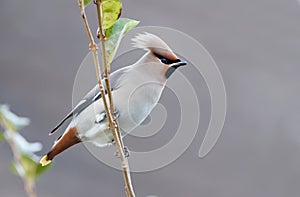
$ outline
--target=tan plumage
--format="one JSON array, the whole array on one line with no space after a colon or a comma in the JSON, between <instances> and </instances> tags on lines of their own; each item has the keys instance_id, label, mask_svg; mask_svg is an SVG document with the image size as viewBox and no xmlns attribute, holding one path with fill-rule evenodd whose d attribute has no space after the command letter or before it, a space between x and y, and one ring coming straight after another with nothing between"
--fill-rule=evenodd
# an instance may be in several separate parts
<instances>
[{"instance_id":1,"label":"tan plumage","mask_svg":"<svg viewBox=\"0 0 300 197\"><path fill-rule=\"evenodd\" d=\"M141 123L150 113L157 103L165 86L168 77L179 67L187 63L180 61L165 42L155 35L147 33L137 35L133 40L135 47L144 49L148 51L145 55L132 65L123 68L116 71L111 74L111 80L112 90L114 98L115 108L119 110L119 117L118 119L121 130L122 137L126 135ZM89 141L100 147L108 145L112 143L113 139L112 133L108 127L100 92L97 84L79 103L50 133L54 133L68 118L73 118L63 135L56 141L50 151L39 161L43 165L49 164L54 157L63 151L72 146L83 141ZM130 100L135 101L130 104L130 110L128 104Z\"/></svg>"}]
</instances>

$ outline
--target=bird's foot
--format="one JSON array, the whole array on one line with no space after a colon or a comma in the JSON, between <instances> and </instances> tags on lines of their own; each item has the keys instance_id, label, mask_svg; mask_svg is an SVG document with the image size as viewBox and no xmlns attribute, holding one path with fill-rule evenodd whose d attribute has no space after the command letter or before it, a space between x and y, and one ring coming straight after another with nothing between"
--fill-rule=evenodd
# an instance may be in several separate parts
<instances>
[{"instance_id":1,"label":"bird's foot","mask_svg":"<svg viewBox=\"0 0 300 197\"><path fill-rule=\"evenodd\" d=\"M130 152L128 148L125 146L124 145L123 153L124 151L124 155L126 158L130 156ZM118 152L115 152L115 156L117 157L121 157L120 156Z\"/></svg>"},{"instance_id":2,"label":"bird's foot","mask_svg":"<svg viewBox=\"0 0 300 197\"><path fill-rule=\"evenodd\" d=\"M95 120L95 124L100 124L102 121L103 123L103 121L106 117L106 112L103 112L99 114L96 114Z\"/></svg>"},{"instance_id":3,"label":"bird's foot","mask_svg":"<svg viewBox=\"0 0 300 197\"><path fill-rule=\"evenodd\" d=\"M106 118L106 112L104 111L99 114L96 114L95 120L95 124L99 124L103 122ZM112 113L113 117L113 121L117 120L118 119L120 115L119 110L115 109L116 110Z\"/></svg>"},{"instance_id":4,"label":"bird's foot","mask_svg":"<svg viewBox=\"0 0 300 197\"><path fill-rule=\"evenodd\" d=\"M115 111L112 113L113 117L114 122L115 121L119 118L120 114L118 109L115 108Z\"/></svg>"},{"instance_id":5,"label":"bird's foot","mask_svg":"<svg viewBox=\"0 0 300 197\"><path fill-rule=\"evenodd\" d=\"M124 150L123 148L124 154L126 158L130 156L130 152L128 148L125 146L124 145Z\"/></svg>"}]
</instances>

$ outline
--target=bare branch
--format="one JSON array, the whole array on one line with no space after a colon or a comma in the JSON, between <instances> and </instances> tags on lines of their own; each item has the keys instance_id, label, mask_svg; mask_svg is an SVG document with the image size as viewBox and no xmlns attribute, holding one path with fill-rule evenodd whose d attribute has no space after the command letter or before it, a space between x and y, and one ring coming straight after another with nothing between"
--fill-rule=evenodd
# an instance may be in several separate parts
<instances>
[{"instance_id":1,"label":"bare branch","mask_svg":"<svg viewBox=\"0 0 300 197\"><path fill-rule=\"evenodd\" d=\"M12 151L15 162L19 165L21 165L21 154L17 148L13 139L12 135L8 135L6 139ZM24 177L22 177L24 186L24 188L28 196L29 197L37 197L37 195L35 191L35 184L34 182L29 180ZM10 130L9 129L2 125L6 130ZM8 131L11 132L13 131Z\"/></svg>"},{"instance_id":2,"label":"bare branch","mask_svg":"<svg viewBox=\"0 0 300 197\"><path fill-rule=\"evenodd\" d=\"M110 112L114 112L115 110L111 91L110 78L110 69L109 71L110 66L108 65L107 64L106 58L105 39L105 34L102 27L102 22L103 24L102 17L103 14L102 9L101 0L96 0L94 1L95 3L97 8L98 24L98 39L100 40L101 46L102 55L102 59L104 74L103 73L105 83L106 85L107 93L110 105ZM120 132L120 128L117 121L113 118L113 127L111 127L114 138L120 158L122 165L122 170L125 183L125 187L126 195L129 197L133 197L135 196L131 180L130 172L129 168L128 161L124 153L124 145Z\"/></svg>"},{"instance_id":3,"label":"bare branch","mask_svg":"<svg viewBox=\"0 0 300 197\"><path fill-rule=\"evenodd\" d=\"M99 61L98 56L98 50L93 38L85 13L82 0L78 0L79 6L81 12L82 20L83 18L85 28L87 32L90 43L90 50L92 51L96 72L99 88L102 95L104 106L108 120L109 126L112 132L117 149L120 157L122 170L125 183L125 190L127 197L135 197L134 191L132 186L130 172L127 158L125 157L124 150L124 144L121 137L120 130L118 123L114 118L113 112L115 111L114 107L112 95L111 91L110 78L110 71L108 67L106 59L105 40L105 34L102 27L102 11L101 0L93 0L97 8L98 23L99 29L98 27L97 37L99 38L101 47L101 54L104 73L103 76L105 83L110 106L108 109L107 101L103 87L101 74Z\"/></svg>"},{"instance_id":4,"label":"bare branch","mask_svg":"<svg viewBox=\"0 0 300 197\"><path fill-rule=\"evenodd\" d=\"M78 0L78 4L80 9L81 14L84 24L89 40L89 48L93 55L93 58L96 72L98 85L102 96L104 107L107 114L108 120L108 122L112 122L112 118L109 114L109 111L105 95L105 92L102 83L102 79L101 74L99 61L98 56L98 49L96 44L94 40L88 23L83 5L83 0Z\"/></svg>"}]
</instances>

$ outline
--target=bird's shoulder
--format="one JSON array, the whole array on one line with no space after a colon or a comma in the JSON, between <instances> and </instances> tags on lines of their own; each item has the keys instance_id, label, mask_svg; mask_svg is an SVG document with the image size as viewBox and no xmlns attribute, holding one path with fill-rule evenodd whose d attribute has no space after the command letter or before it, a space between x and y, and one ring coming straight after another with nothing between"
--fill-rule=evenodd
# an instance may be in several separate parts
<instances>
[{"instance_id":1,"label":"bird's shoulder","mask_svg":"<svg viewBox=\"0 0 300 197\"><path fill-rule=\"evenodd\" d=\"M70 118L78 115L89 106L94 102L98 100L102 97L99 86L98 84L93 87L73 109L62 119L50 133L51 134L55 132L66 120ZM111 87L112 91L113 91L117 90L120 86L123 76L131 70L131 66L127 66L117 70L111 73L110 78ZM105 91L106 88L104 80L102 80L102 83Z\"/></svg>"}]
</instances>

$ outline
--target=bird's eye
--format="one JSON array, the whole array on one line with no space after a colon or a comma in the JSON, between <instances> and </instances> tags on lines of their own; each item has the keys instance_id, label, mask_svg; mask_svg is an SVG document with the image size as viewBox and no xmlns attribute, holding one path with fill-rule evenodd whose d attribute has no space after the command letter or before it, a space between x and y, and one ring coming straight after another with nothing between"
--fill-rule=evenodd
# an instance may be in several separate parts
<instances>
[{"instance_id":1,"label":"bird's eye","mask_svg":"<svg viewBox=\"0 0 300 197\"><path fill-rule=\"evenodd\" d=\"M170 64L170 60L169 60L161 55L160 55L156 53L153 54L164 64Z\"/></svg>"},{"instance_id":2,"label":"bird's eye","mask_svg":"<svg viewBox=\"0 0 300 197\"><path fill-rule=\"evenodd\" d=\"M160 61L165 64L168 64L168 60L165 58L160 58Z\"/></svg>"}]
</instances>

